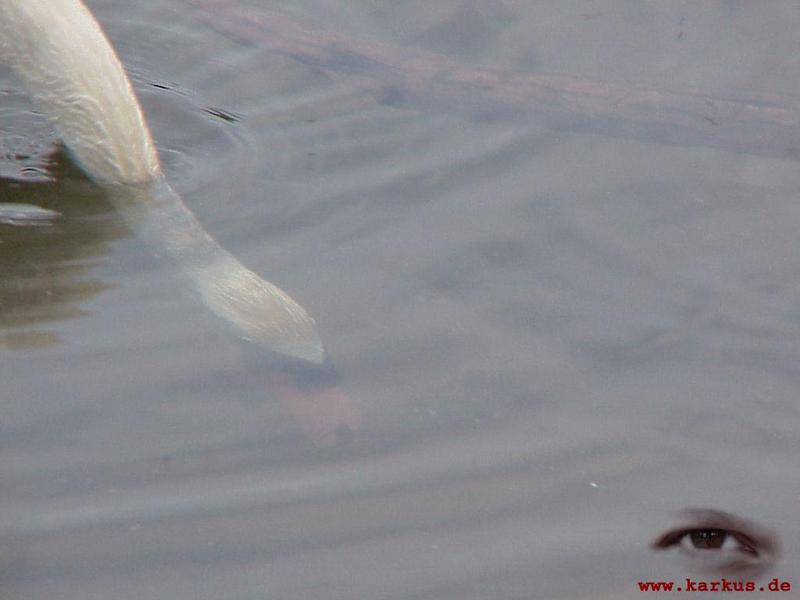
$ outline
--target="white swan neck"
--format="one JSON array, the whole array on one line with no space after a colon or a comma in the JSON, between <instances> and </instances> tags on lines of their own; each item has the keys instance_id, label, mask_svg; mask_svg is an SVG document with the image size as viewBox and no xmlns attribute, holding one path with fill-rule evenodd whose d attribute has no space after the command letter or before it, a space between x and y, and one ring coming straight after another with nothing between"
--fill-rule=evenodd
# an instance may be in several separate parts
<instances>
[{"instance_id":1,"label":"white swan neck","mask_svg":"<svg viewBox=\"0 0 800 600\"><path fill-rule=\"evenodd\" d=\"M157 252L172 259L215 313L236 327L241 335L276 352L317 363L324 363L324 353L313 319L287 294L242 265L211 238L164 179L149 130L123 67L94 17L80 0L0 0L0 58L12 67L39 107L55 125L67 146L90 177L108 186L111 200L116 203L139 236L149 241Z\"/></svg>"},{"instance_id":2,"label":"white swan neck","mask_svg":"<svg viewBox=\"0 0 800 600\"><path fill-rule=\"evenodd\" d=\"M0 56L15 72L37 105L53 122L66 145L91 177L101 182L122 184L137 183L153 180L160 174L159 160L141 110L120 62L98 24L83 3L77 0L0 0Z\"/></svg>"},{"instance_id":3,"label":"white swan neck","mask_svg":"<svg viewBox=\"0 0 800 600\"><path fill-rule=\"evenodd\" d=\"M127 186L112 193L110 197L137 235L148 243L159 256L177 265L207 306L220 317L236 327L241 337L266 347L275 352L319 364L325 363L325 354L313 318L293 299L277 286L265 280L249 269L223 248L208 234L180 197L162 177L145 186Z\"/></svg>"}]
</instances>

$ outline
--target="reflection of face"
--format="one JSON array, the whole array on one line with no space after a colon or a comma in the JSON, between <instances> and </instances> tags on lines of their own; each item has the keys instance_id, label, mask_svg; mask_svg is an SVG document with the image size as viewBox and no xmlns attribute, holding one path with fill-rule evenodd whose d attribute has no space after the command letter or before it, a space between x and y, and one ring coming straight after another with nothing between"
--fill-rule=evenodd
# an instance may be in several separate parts
<instances>
[{"instance_id":1,"label":"reflection of face","mask_svg":"<svg viewBox=\"0 0 800 600\"><path fill-rule=\"evenodd\" d=\"M773 565L778 556L778 540L775 534L767 531L750 522L725 512L715 510L693 509L685 511L683 524L660 535L652 544L653 549L659 550L679 548L695 563L698 569L704 572L746 576L757 576Z\"/></svg>"},{"instance_id":2,"label":"reflection of face","mask_svg":"<svg viewBox=\"0 0 800 600\"><path fill-rule=\"evenodd\" d=\"M634 398L612 385L584 390L579 383L562 396L577 399L574 403L565 402L504 423L495 432L464 441L459 450L477 465L489 463L492 451L506 462L517 456L526 465L514 479L528 483L515 501L514 485L495 485L496 501L487 486L478 501L485 508L491 500L524 507L507 519L514 525L504 530L505 519L498 518L492 535L512 535L508 552L529 552L527 572L517 580L538 581L539 597L640 598L637 581L733 580L754 581L766 587L773 578L794 583L798 553L794 544L798 529L793 518L798 508L797 471L790 417L781 425L766 412L756 413L749 388L734 394L737 380L725 387L696 378L686 383L706 394L677 393L682 383L669 383ZM791 399L791 389L772 385L770 399L776 410ZM681 514L685 507L704 508ZM614 595L598 596L599 592L611 590Z\"/></svg>"},{"instance_id":3,"label":"reflection of face","mask_svg":"<svg viewBox=\"0 0 800 600\"><path fill-rule=\"evenodd\" d=\"M748 381L748 386L737 393L734 381L728 387L715 382L715 387L729 391L729 395L708 393L692 403L687 400L684 406L675 401L676 416L669 427L653 433L674 463L652 478L661 492L661 516L652 522L650 542L654 551L652 564L678 582L684 577L702 581L731 580L767 583L773 576L784 582L793 576L791 563L798 558L791 545L797 528L791 516L796 510L797 494L791 490L796 473L789 434L791 419L782 425L772 422L780 411L781 395L777 384L770 392L776 415L759 410L758 399L752 399L751 391L758 383ZM639 490L640 497L652 499L655 490ZM695 380L692 384L701 387L704 382Z\"/></svg>"}]
</instances>

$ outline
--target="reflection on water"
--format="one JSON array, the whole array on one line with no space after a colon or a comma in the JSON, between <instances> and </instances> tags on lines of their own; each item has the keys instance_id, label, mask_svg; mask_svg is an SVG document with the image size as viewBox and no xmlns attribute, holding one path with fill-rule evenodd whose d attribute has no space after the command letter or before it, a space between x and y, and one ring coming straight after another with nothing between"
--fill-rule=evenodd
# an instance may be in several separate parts
<instances>
[{"instance_id":1,"label":"reflection on water","mask_svg":"<svg viewBox=\"0 0 800 600\"><path fill-rule=\"evenodd\" d=\"M477 3L473 2L348 4L189 0L91 2L133 74L169 177L210 233L248 266L285 289L314 315L346 392L362 406L363 428L348 447L320 448L311 443L233 337L122 224L101 193L60 154L44 161L53 135L3 78L16 121L1 164L3 202L30 203L64 214L49 227L0 227L0 378L0 596L12 598L313 598L336 599L637 598L637 580L719 579L725 557L702 576L694 572L709 562L671 547L654 553L649 546L659 535L688 527L683 508L709 509L691 528L772 531L782 551L768 575L800 585L797 513L799 262L796 255L798 169L784 136L760 138L765 129L732 128L716 139L709 121L664 140L673 112L603 113L599 129L589 113L530 110L505 100L511 90L551 75L562 89L566 80L680 94L682 90L734 102L778 97L789 114L799 79L794 57L798 14L782 7L728 3L673 5ZM453 75L494 74L476 99ZM277 19L306 25L302 35L258 28Z\"/></svg>"},{"instance_id":2,"label":"reflection on water","mask_svg":"<svg viewBox=\"0 0 800 600\"><path fill-rule=\"evenodd\" d=\"M78 176L75 183L60 184L62 180L78 173L61 149L40 157L42 169L34 171L40 176L32 177L33 167L20 165L20 178L0 179L0 194L5 202L30 204L60 217L39 228L33 222L21 227L19 222L0 223L0 238L2 245L0 256L0 344L16 349L42 347L60 342L57 332L47 330L47 324L83 316L88 312L82 305L85 301L109 288L108 284L91 277L91 267L109 253L108 243L127 233L114 220L110 207L104 199L101 191ZM10 148L6 155L29 163L30 157Z\"/></svg>"}]
</instances>

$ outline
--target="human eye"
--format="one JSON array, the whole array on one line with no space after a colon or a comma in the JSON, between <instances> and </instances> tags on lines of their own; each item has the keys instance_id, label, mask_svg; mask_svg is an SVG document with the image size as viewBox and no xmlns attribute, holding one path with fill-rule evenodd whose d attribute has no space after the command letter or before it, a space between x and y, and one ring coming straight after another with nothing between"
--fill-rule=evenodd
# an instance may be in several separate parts
<instances>
[{"instance_id":1,"label":"human eye","mask_svg":"<svg viewBox=\"0 0 800 600\"><path fill-rule=\"evenodd\" d=\"M703 551L713 550L723 552L739 552L756 557L760 555L758 544L747 535L739 531L725 529L702 527L685 527L672 530L662 536L656 544L657 549L661 549L676 546L683 550L690 552L698 550Z\"/></svg>"},{"instance_id":2,"label":"human eye","mask_svg":"<svg viewBox=\"0 0 800 600\"><path fill-rule=\"evenodd\" d=\"M685 523L661 534L652 544L652 549L661 550L675 548L682 552L690 561L690 565L694 570L727 574L738 573L758 574L773 564L778 554L778 543L775 535L745 520L725 512L707 509L693 509L684 511Z\"/></svg>"}]
</instances>

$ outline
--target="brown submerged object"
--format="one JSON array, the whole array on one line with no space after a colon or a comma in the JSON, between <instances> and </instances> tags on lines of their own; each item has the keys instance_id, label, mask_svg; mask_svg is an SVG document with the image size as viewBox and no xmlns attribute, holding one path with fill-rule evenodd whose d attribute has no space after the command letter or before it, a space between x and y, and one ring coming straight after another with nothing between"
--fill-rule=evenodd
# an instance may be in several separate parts
<instances>
[{"instance_id":1,"label":"brown submerged object","mask_svg":"<svg viewBox=\"0 0 800 600\"><path fill-rule=\"evenodd\" d=\"M273 391L285 402L301 403L307 395L313 400L309 406L324 406L325 396L330 398L332 408L314 415L306 408L293 410L302 427L320 443L335 441L357 426L358 414L334 382L306 389L297 375L330 368L313 319L289 295L240 263L235 257L222 248L204 229L165 178L145 118L118 57L88 8L79 0L0 0L0 59L13 69L41 111L53 122L64 141L89 177L108 190L108 195L138 235L152 246L155 252L174 264L205 304L247 343L259 349L266 358L276 354L308 366L304 369L288 371ZM277 377L274 371L282 363L265 361L260 365L268 379Z\"/></svg>"},{"instance_id":2,"label":"brown submerged object","mask_svg":"<svg viewBox=\"0 0 800 600\"><path fill-rule=\"evenodd\" d=\"M717 97L695 90L671 91L626 84L595 81L566 76L519 73L487 66L467 65L437 53L414 48L397 46L330 31L318 24L276 12L256 13L236 0L189 0L196 18L231 39L282 54L318 70L334 80L375 95L378 99L442 110L496 109L521 111L540 118L543 125L556 129L589 132L680 146L704 146L743 153L798 160L800 156L800 102L797 98L748 94L737 97Z\"/></svg>"}]
</instances>

